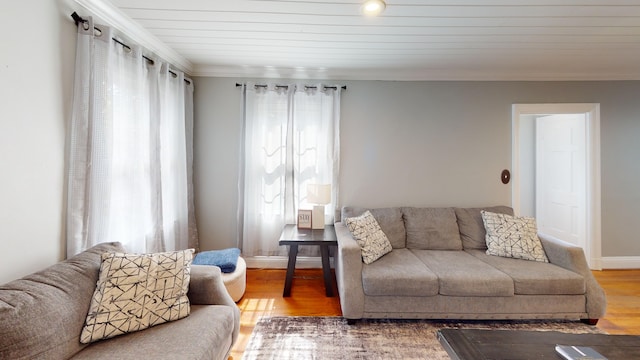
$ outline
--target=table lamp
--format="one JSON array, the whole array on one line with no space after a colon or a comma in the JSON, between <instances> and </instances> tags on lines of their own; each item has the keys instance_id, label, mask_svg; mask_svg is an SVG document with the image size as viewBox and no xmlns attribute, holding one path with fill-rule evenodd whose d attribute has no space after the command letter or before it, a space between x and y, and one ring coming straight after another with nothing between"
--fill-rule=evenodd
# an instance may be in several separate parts
<instances>
[{"instance_id":1,"label":"table lamp","mask_svg":"<svg viewBox=\"0 0 640 360\"><path fill-rule=\"evenodd\" d=\"M324 205L331 203L331 184L307 184L307 203L314 204L312 214L312 229L324 229L325 223L325 214Z\"/></svg>"}]
</instances>

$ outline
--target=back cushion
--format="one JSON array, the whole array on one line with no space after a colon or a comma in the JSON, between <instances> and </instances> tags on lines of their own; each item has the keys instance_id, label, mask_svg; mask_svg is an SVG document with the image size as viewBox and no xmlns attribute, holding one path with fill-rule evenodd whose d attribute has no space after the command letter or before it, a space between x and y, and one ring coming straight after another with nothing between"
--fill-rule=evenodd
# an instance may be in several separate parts
<instances>
[{"instance_id":1,"label":"back cushion","mask_svg":"<svg viewBox=\"0 0 640 360\"><path fill-rule=\"evenodd\" d=\"M406 247L412 249L439 250L462 250L462 243L456 218L455 212L453 208L422 208L406 207L402 209L407 235Z\"/></svg>"},{"instance_id":2,"label":"back cushion","mask_svg":"<svg viewBox=\"0 0 640 360\"><path fill-rule=\"evenodd\" d=\"M44 270L0 286L0 359L68 359L87 345L80 344L80 336L98 278L101 261L101 254L105 252L121 252L125 250L119 243L102 243L65 261L54 265Z\"/></svg>"},{"instance_id":3,"label":"back cushion","mask_svg":"<svg viewBox=\"0 0 640 360\"><path fill-rule=\"evenodd\" d=\"M341 219L344 222L346 218L359 216L368 210L370 211L389 240L389 241L394 249L401 248L405 248L406 240L406 236L405 225L403 221L401 208L397 207L389 208L369 209L360 207L342 207Z\"/></svg>"},{"instance_id":4,"label":"back cushion","mask_svg":"<svg viewBox=\"0 0 640 360\"><path fill-rule=\"evenodd\" d=\"M481 214L481 210L485 210L489 212L513 215L513 208L506 206L492 206L494 207L474 208L455 208L455 212L464 249L478 249L485 250L487 249L486 240L486 233Z\"/></svg>"}]
</instances>

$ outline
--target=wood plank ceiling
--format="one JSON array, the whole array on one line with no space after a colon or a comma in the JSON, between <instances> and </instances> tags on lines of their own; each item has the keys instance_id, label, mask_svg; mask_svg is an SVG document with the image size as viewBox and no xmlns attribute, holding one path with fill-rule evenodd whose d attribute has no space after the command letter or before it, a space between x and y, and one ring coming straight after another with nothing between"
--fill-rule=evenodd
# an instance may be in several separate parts
<instances>
[{"instance_id":1,"label":"wood plank ceiling","mask_svg":"<svg viewBox=\"0 0 640 360\"><path fill-rule=\"evenodd\" d=\"M419 80L581 80L640 79L640 0L388 0L386 10L377 18L364 17L360 12L361 0L231 0L110 0L117 8L194 65L193 75L343 79Z\"/></svg>"}]
</instances>

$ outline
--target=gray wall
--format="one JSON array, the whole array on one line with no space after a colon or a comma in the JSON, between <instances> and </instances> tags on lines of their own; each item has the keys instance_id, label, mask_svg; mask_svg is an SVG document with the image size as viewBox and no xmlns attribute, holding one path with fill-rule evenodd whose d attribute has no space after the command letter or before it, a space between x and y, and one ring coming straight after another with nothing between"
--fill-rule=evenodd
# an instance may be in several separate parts
<instances>
[{"instance_id":1,"label":"gray wall","mask_svg":"<svg viewBox=\"0 0 640 360\"><path fill-rule=\"evenodd\" d=\"M586 82L403 82L381 81L341 81L349 87L342 95L340 204L374 207L403 205L424 206L476 206L511 203L511 186L500 183L500 172L511 167L511 105L515 103L601 103L602 205L602 253L603 257L624 256L640 256L640 240L635 225L640 211L640 122L640 81ZM195 176L196 208L202 250L236 246L237 180L241 126L240 117L240 91L234 84L246 79L226 78L195 78Z\"/></svg>"},{"instance_id":2,"label":"gray wall","mask_svg":"<svg viewBox=\"0 0 640 360\"><path fill-rule=\"evenodd\" d=\"M72 12L58 1L44 0L14 1L0 11L0 31L4 34L0 54L0 207L0 284L43 268L63 259L65 251L64 233L65 175L65 142L66 124L70 113L76 37L75 27L68 14Z\"/></svg>"}]
</instances>

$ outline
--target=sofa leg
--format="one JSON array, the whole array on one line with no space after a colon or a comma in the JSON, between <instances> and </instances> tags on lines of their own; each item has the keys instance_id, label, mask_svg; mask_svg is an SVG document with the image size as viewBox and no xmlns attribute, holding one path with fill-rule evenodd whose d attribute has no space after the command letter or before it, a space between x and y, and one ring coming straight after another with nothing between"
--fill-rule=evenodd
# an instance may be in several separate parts
<instances>
[{"instance_id":1,"label":"sofa leg","mask_svg":"<svg viewBox=\"0 0 640 360\"><path fill-rule=\"evenodd\" d=\"M350 325L355 325L357 321L357 319L345 319L347 320L347 324Z\"/></svg>"},{"instance_id":2,"label":"sofa leg","mask_svg":"<svg viewBox=\"0 0 640 360\"><path fill-rule=\"evenodd\" d=\"M598 323L599 319L581 319L581 323L582 322L586 324L594 326Z\"/></svg>"}]
</instances>

